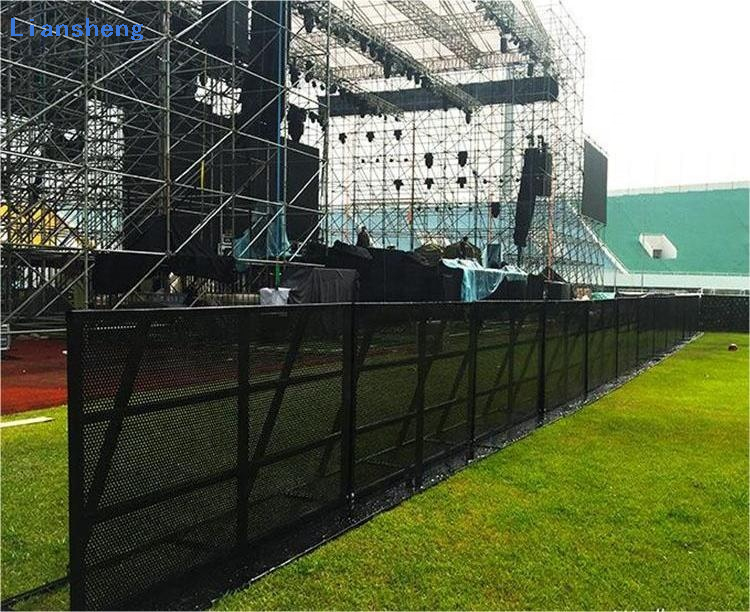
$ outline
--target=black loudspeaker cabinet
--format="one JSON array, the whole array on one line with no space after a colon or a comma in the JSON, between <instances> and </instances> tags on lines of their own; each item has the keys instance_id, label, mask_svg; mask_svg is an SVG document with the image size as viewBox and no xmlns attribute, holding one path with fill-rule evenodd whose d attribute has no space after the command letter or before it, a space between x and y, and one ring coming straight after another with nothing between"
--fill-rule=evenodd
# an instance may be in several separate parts
<instances>
[{"instance_id":1,"label":"black loudspeaker cabinet","mask_svg":"<svg viewBox=\"0 0 750 612\"><path fill-rule=\"evenodd\" d=\"M531 274L527 278L527 282L526 299L533 300L540 300L544 298L544 288L545 282L543 276Z\"/></svg>"},{"instance_id":2,"label":"black loudspeaker cabinet","mask_svg":"<svg viewBox=\"0 0 750 612\"><path fill-rule=\"evenodd\" d=\"M246 1L234 0L224 5L224 0L203 0L202 7L202 15L204 16L219 8L208 20L207 24L201 35L202 42L208 50L226 59L231 59L233 45L236 51L236 55L245 59L249 53L248 27L249 23L249 7Z\"/></svg>"},{"instance_id":3,"label":"black loudspeaker cabinet","mask_svg":"<svg viewBox=\"0 0 750 612\"><path fill-rule=\"evenodd\" d=\"M571 300L571 285L568 283L549 281L545 283L547 295L547 299L552 300Z\"/></svg>"},{"instance_id":4,"label":"black loudspeaker cabinet","mask_svg":"<svg viewBox=\"0 0 750 612\"><path fill-rule=\"evenodd\" d=\"M286 201L294 205L287 210L287 233L290 241L302 241L309 238L314 241L319 238L320 228L318 223L320 219L319 210L319 149L302 144L287 141L288 162L286 172Z\"/></svg>"},{"instance_id":5,"label":"black loudspeaker cabinet","mask_svg":"<svg viewBox=\"0 0 750 612\"><path fill-rule=\"evenodd\" d=\"M500 284L496 290L489 296L485 300L522 300L526 299L527 287L527 279L511 281L505 278Z\"/></svg>"}]
</instances>

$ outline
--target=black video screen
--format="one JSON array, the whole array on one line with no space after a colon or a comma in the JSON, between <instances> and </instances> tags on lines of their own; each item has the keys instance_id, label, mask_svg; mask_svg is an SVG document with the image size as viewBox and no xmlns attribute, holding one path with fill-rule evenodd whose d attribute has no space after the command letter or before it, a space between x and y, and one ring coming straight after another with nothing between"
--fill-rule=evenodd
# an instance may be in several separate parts
<instances>
[{"instance_id":1,"label":"black video screen","mask_svg":"<svg viewBox=\"0 0 750 612\"><path fill-rule=\"evenodd\" d=\"M607 169L608 161L604 153L589 141L585 139L584 148L584 172L583 199L581 213L588 217L606 224L607 218Z\"/></svg>"}]
</instances>

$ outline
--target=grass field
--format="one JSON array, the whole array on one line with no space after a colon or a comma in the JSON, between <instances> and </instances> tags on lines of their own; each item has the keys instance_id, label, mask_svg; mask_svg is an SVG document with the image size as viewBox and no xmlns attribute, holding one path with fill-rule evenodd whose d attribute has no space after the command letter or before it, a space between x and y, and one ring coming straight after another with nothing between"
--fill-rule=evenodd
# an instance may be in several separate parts
<instances>
[{"instance_id":1,"label":"grass field","mask_svg":"<svg viewBox=\"0 0 750 612\"><path fill-rule=\"evenodd\" d=\"M7 597L67 574L68 551L67 536L67 416L64 407L27 412L1 419L5 421L48 415L54 419L50 422L2 429L0 433L1 444L0 479L1 511L2 597ZM48 602L54 608L58 602L67 605L66 597L57 596Z\"/></svg>"},{"instance_id":2,"label":"grass field","mask_svg":"<svg viewBox=\"0 0 750 612\"><path fill-rule=\"evenodd\" d=\"M748 336L710 334L615 392L570 417L537 432L242 591L228 595L215 604L220 609L309 608L637 608L748 609ZM22 418L49 413L54 422L2 430L2 593L4 597L65 574L67 561L66 520L65 411L61 409L22 414ZM33 608L57 608L67 604L64 590L26 604ZM740 344L740 352L730 354L725 347L731 340Z\"/></svg>"}]
</instances>

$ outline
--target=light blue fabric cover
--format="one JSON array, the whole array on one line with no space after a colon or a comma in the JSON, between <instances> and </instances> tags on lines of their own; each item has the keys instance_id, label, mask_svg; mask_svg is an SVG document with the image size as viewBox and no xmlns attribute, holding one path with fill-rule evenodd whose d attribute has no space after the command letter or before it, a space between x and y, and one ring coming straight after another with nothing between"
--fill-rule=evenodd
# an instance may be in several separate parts
<instances>
[{"instance_id":1,"label":"light blue fabric cover","mask_svg":"<svg viewBox=\"0 0 750 612\"><path fill-rule=\"evenodd\" d=\"M504 279L515 280L525 279L527 274L515 266L510 265L504 269L491 269L482 267L477 261L468 259L442 259L441 261L446 267L463 270L462 279L461 300L467 302L479 301L487 297L495 291Z\"/></svg>"}]
</instances>

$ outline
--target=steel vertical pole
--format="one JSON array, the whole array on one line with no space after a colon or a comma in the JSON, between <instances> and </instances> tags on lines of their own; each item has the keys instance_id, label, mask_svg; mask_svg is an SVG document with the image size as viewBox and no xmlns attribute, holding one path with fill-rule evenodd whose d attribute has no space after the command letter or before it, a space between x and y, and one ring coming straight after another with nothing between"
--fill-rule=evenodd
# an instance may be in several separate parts
<instances>
[{"instance_id":1,"label":"steel vertical pole","mask_svg":"<svg viewBox=\"0 0 750 612\"><path fill-rule=\"evenodd\" d=\"M356 368L355 357L357 353L356 344L356 305L350 304L344 306L342 361L342 399L341 462L341 502L351 510L354 494L355 446L356 426Z\"/></svg>"},{"instance_id":2,"label":"steel vertical pole","mask_svg":"<svg viewBox=\"0 0 750 612\"><path fill-rule=\"evenodd\" d=\"M418 396L416 402L415 453L415 484L416 488L421 488L423 479L424 447L424 387L427 371L426 325L427 325L425 310L420 309L419 319L417 325L417 351L418 355L417 372L417 376Z\"/></svg>"},{"instance_id":3,"label":"steel vertical pole","mask_svg":"<svg viewBox=\"0 0 750 612\"><path fill-rule=\"evenodd\" d=\"M245 551L248 541L249 481L249 430L250 426L249 409L249 357L250 329L249 311L243 311L238 315L239 333L237 380L238 388L237 411L237 512L236 546L239 551Z\"/></svg>"},{"instance_id":4,"label":"steel vertical pole","mask_svg":"<svg viewBox=\"0 0 750 612\"><path fill-rule=\"evenodd\" d=\"M67 411L68 425L68 514L69 538L70 605L72 610L83 610L87 608L85 586L85 535L88 530L85 521L85 476L83 426L83 361L82 357L84 325L80 313L67 312L67 373L68 407Z\"/></svg>"},{"instance_id":5,"label":"steel vertical pole","mask_svg":"<svg viewBox=\"0 0 750 612\"><path fill-rule=\"evenodd\" d=\"M469 444L468 459L473 459L474 455L474 447L476 435L476 405L477 359L478 337L480 321L478 316L476 303L473 303L468 306L469 320L469 338L468 349L469 353L468 372L468 390L467 409L468 431Z\"/></svg>"},{"instance_id":6,"label":"steel vertical pole","mask_svg":"<svg viewBox=\"0 0 750 612\"><path fill-rule=\"evenodd\" d=\"M585 311L584 334L585 343L584 344L584 396L588 396L589 390L589 338L590 316L590 304L587 301Z\"/></svg>"},{"instance_id":7,"label":"steel vertical pole","mask_svg":"<svg viewBox=\"0 0 750 612\"><path fill-rule=\"evenodd\" d=\"M619 299L615 298L615 365L615 379L619 378L619 355L620 333L619 301Z\"/></svg>"},{"instance_id":8,"label":"steel vertical pole","mask_svg":"<svg viewBox=\"0 0 750 612\"><path fill-rule=\"evenodd\" d=\"M546 406L546 335L547 302L546 300L541 303L539 318L539 329L538 333L540 338L539 351L538 380L537 415L538 422L543 423Z\"/></svg>"}]
</instances>

